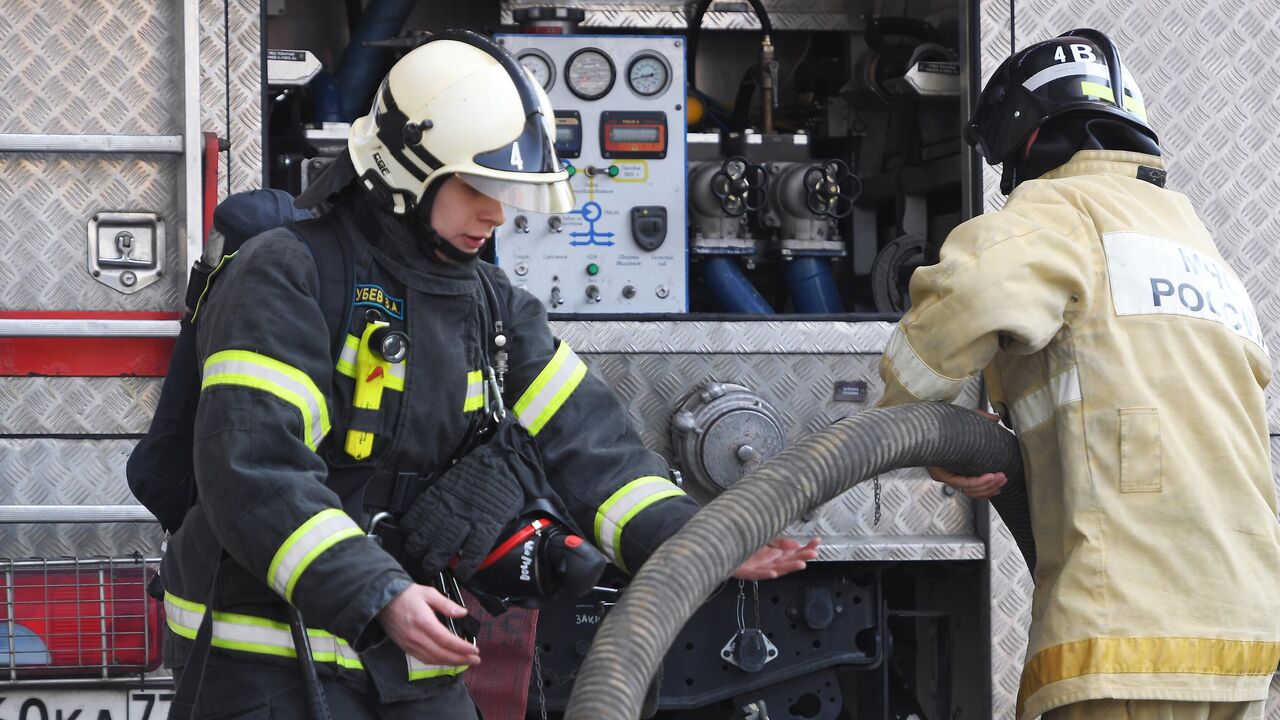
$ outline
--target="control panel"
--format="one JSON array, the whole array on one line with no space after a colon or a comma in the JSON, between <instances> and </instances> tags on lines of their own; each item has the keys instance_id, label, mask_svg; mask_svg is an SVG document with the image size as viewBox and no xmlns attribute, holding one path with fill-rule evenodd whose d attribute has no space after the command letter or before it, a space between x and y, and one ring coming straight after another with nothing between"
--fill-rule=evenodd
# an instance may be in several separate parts
<instances>
[{"instance_id":1,"label":"control panel","mask_svg":"<svg viewBox=\"0 0 1280 720\"><path fill-rule=\"evenodd\" d=\"M544 215L506 206L506 221L495 233L495 258L515 284L538 296L552 313L682 313L688 311L686 222L685 61L683 37L655 36L507 35L496 37L546 90L556 112L556 151L569 170L577 207L562 215Z\"/></svg>"}]
</instances>

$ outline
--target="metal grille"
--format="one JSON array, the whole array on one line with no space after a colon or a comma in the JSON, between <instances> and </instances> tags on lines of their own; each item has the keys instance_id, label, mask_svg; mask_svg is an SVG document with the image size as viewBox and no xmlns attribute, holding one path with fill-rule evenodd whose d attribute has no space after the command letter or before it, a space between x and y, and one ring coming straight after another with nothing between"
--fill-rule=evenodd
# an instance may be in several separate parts
<instances>
[{"instance_id":1,"label":"metal grille","mask_svg":"<svg viewBox=\"0 0 1280 720\"><path fill-rule=\"evenodd\" d=\"M160 667L163 614L161 603L147 594L147 581L156 576L159 559L128 558L0 560L0 582L3 586L3 602L0 606L0 662L4 662L4 679L10 682L29 679L106 678L145 673Z\"/></svg>"}]
</instances>

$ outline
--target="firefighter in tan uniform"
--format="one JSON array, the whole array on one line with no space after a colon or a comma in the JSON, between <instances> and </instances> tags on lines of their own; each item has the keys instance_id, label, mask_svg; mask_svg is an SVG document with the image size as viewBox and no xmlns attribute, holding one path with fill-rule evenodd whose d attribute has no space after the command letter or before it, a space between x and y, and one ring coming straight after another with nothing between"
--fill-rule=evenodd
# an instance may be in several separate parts
<instances>
[{"instance_id":1,"label":"firefighter in tan uniform","mask_svg":"<svg viewBox=\"0 0 1280 720\"><path fill-rule=\"evenodd\" d=\"M1028 653L1017 704L1018 718L1260 718L1280 653L1280 544L1263 391L1273 373L1256 314L1242 285L1183 195L1164 189L1165 170L1138 88L1103 33L1079 29L1016 53L998 69L983 92L967 135L991 164L1004 163L1002 189L1010 197L1002 211L977 217L956 229L943 244L940 264L918 270L911 282L912 308L897 327L882 362L886 405L952 399L967 379L984 370L993 406L1017 433L1022 446L1038 557ZM1004 481L1003 476L960 477L936 467L930 473L976 497L990 497Z\"/></svg>"}]
</instances>

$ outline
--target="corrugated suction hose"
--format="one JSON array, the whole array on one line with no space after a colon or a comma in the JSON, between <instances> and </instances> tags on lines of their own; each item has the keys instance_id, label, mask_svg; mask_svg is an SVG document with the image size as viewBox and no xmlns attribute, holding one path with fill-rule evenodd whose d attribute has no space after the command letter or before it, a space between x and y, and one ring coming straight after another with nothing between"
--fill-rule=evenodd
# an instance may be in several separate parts
<instances>
[{"instance_id":1,"label":"corrugated suction hose","mask_svg":"<svg viewBox=\"0 0 1280 720\"><path fill-rule=\"evenodd\" d=\"M841 420L793 445L714 499L652 555L626 589L599 629L577 678L565 716L566 720L635 720L651 678L678 631L718 585L755 550L777 536L789 523L870 477L902 467L941 466L963 474L1003 471L1009 480L1000 495L1010 529L1028 516L1021 458L1015 436L969 409L942 403L922 403L867 411ZM1030 566L1035 566L1028 521L1019 543Z\"/></svg>"}]
</instances>

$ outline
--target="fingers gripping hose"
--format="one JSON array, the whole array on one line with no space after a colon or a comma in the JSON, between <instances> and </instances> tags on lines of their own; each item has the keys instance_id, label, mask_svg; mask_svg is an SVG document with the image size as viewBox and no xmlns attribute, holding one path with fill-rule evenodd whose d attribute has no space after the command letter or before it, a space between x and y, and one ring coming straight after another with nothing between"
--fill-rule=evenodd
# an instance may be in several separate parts
<instances>
[{"instance_id":1,"label":"fingers gripping hose","mask_svg":"<svg viewBox=\"0 0 1280 720\"><path fill-rule=\"evenodd\" d=\"M1010 479L1005 488L1023 485L1020 453L1015 436L968 409L943 403L923 403L867 411L841 420L792 446L718 496L654 553L631 582L598 631L576 681L565 718L569 720L632 720L636 718L649 681L677 632L717 586L756 549L778 535L787 524L870 477L899 468L938 465L966 475L1000 470Z\"/></svg>"}]
</instances>

